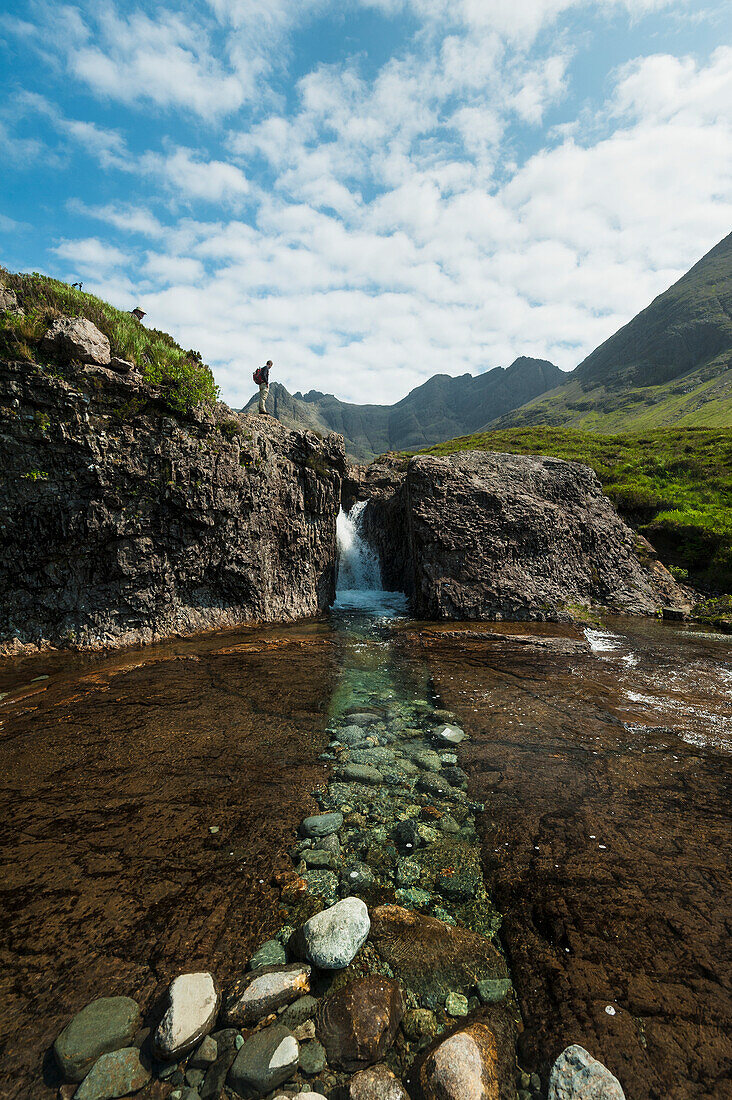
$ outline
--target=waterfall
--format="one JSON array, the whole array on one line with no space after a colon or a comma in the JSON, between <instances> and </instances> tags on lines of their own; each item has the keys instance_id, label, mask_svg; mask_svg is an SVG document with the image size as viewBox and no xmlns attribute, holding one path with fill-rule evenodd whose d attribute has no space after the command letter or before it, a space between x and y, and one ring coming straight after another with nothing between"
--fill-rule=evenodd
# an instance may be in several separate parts
<instances>
[{"instance_id":1,"label":"waterfall","mask_svg":"<svg viewBox=\"0 0 732 1100\"><path fill-rule=\"evenodd\" d=\"M382 586L380 565L376 552L366 541L362 534L363 515L367 501L358 501L347 514L341 509L337 519L337 543L339 559L338 581L337 586L339 595L344 592L382 591Z\"/></svg>"}]
</instances>

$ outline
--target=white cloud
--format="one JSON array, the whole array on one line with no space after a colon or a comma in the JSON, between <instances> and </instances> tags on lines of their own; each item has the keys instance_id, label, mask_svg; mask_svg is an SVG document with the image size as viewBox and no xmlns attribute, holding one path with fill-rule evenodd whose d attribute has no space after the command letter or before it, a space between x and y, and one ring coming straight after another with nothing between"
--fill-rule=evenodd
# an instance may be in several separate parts
<instances>
[{"instance_id":1,"label":"white cloud","mask_svg":"<svg viewBox=\"0 0 732 1100\"><path fill-rule=\"evenodd\" d=\"M197 199L214 203L225 203L240 199L249 192L249 184L245 175L238 167L230 163L206 158L190 149L179 147L164 154L150 152L141 157L137 164L131 165L130 170L141 170L147 174L163 181L168 189L181 198Z\"/></svg>"},{"instance_id":2,"label":"white cloud","mask_svg":"<svg viewBox=\"0 0 732 1100\"><path fill-rule=\"evenodd\" d=\"M100 275L114 269L130 263L130 255L113 246L94 237L75 240L62 240L53 250L57 256L75 265L78 273Z\"/></svg>"}]
</instances>

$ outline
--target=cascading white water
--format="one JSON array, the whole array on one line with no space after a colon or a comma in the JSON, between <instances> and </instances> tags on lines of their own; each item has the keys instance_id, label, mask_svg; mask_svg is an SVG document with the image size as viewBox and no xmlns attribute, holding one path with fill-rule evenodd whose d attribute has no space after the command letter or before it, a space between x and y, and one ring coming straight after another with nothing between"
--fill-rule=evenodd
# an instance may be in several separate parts
<instances>
[{"instance_id":1,"label":"cascading white water","mask_svg":"<svg viewBox=\"0 0 732 1100\"><path fill-rule=\"evenodd\" d=\"M367 502L357 502L347 514L342 509L337 519L337 540L339 564L335 609L341 611L363 613L370 617L391 617L404 614L407 608L406 598L402 592L388 592L383 589L378 555L365 539L362 532L363 515Z\"/></svg>"},{"instance_id":2,"label":"cascading white water","mask_svg":"<svg viewBox=\"0 0 732 1100\"><path fill-rule=\"evenodd\" d=\"M362 536L363 515L367 502L361 501L355 504L348 514L342 508L337 518L337 541L339 560L338 580L337 587L339 593L346 592L380 591L382 587L381 572L377 555Z\"/></svg>"}]
</instances>

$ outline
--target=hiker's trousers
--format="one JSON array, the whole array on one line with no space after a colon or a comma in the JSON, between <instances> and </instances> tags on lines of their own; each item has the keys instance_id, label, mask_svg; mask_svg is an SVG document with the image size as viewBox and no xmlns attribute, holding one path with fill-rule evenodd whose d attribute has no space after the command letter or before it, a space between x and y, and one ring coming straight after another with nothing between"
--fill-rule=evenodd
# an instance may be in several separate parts
<instances>
[{"instance_id":1,"label":"hiker's trousers","mask_svg":"<svg viewBox=\"0 0 732 1100\"><path fill-rule=\"evenodd\" d=\"M266 413L266 403L269 392L269 385L263 382L259 384L259 413Z\"/></svg>"}]
</instances>

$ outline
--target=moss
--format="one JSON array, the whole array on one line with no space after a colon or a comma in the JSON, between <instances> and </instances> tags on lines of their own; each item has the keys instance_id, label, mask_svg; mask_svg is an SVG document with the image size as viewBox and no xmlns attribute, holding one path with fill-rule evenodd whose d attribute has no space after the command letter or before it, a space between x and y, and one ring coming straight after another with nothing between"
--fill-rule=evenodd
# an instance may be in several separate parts
<instances>
[{"instance_id":1,"label":"moss","mask_svg":"<svg viewBox=\"0 0 732 1100\"><path fill-rule=\"evenodd\" d=\"M13 274L0 267L0 280L15 292L24 317L8 312L0 313L0 356L51 365L38 345L54 319L61 316L84 317L91 321L109 338L112 354L134 363L148 382L160 389L169 408L186 414L202 404L212 404L220 397L210 369L203 361L200 354L193 350L184 351L168 333L145 327L130 314L117 309L100 299L42 274Z\"/></svg>"},{"instance_id":2,"label":"moss","mask_svg":"<svg viewBox=\"0 0 732 1100\"><path fill-rule=\"evenodd\" d=\"M217 425L218 429L225 438L230 441L242 431L241 425L238 420L232 418L221 422Z\"/></svg>"}]
</instances>

